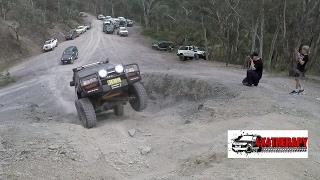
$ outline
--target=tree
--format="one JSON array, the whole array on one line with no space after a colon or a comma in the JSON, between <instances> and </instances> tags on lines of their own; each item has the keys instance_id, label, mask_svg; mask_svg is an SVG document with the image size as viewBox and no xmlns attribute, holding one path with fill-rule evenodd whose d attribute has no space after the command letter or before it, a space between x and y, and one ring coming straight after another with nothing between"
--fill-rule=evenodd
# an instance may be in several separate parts
<instances>
[{"instance_id":1,"label":"tree","mask_svg":"<svg viewBox=\"0 0 320 180\"><path fill-rule=\"evenodd\" d=\"M156 5L159 0L141 0L141 3L143 8L143 12L144 18L145 28L147 28L147 30L150 26L150 17L153 9L155 5Z\"/></svg>"}]
</instances>

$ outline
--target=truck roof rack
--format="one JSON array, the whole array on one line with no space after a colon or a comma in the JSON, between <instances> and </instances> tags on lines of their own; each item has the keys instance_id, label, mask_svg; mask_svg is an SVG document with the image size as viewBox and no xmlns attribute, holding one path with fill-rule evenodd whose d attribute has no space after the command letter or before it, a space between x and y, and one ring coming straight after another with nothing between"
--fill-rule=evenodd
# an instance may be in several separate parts
<instances>
[{"instance_id":1,"label":"truck roof rack","mask_svg":"<svg viewBox=\"0 0 320 180\"><path fill-rule=\"evenodd\" d=\"M77 72L83 69L94 66L100 64L104 64L109 63L109 59L105 60L107 61L101 61L97 62L84 65L73 69L73 72Z\"/></svg>"}]
</instances>

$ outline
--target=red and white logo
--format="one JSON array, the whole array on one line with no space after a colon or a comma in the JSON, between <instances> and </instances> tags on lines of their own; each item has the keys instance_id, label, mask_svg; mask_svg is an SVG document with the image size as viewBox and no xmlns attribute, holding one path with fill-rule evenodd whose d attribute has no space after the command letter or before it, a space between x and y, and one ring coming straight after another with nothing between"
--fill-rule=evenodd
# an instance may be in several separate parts
<instances>
[{"instance_id":1,"label":"red and white logo","mask_svg":"<svg viewBox=\"0 0 320 180\"><path fill-rule=\"evenodd\" d=\"M228 130L228 158L308 158L308 130Z\"/></svg>"}]
</instances>

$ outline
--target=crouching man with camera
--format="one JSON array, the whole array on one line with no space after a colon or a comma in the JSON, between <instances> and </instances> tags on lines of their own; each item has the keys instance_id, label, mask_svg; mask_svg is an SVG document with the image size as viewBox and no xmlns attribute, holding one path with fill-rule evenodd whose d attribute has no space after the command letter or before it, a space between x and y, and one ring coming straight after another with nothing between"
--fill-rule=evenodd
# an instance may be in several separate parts
<instances>
[{"instance_id":1,"label":"crouching man with camera","mask_svg":"<svg viewBox=\"0 0 320 180\"><path fill-rule=\"evenodd\" d=\"M248 86L253 86L251 85L258 86L260 80L262 76L263 70L263 63L261 59L258 55L258 53L254 52L249 57L249 66L247 71L247 75L245 79L242 81L243 85Z\"/></svg>"}]
</instances>

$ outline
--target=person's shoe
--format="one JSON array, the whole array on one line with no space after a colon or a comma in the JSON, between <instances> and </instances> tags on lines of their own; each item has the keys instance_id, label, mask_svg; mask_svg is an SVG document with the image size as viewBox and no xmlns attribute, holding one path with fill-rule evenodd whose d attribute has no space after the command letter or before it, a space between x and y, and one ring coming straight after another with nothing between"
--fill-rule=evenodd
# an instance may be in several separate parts
<instances>
[{"instance_id":1,"label":"person's shoe","mask_svg":"<svg viewBox=\"0 0 320 180\"><path fill-rule=\"evenodd\" d=\"M243 83L243 85L251 87L253 85L248 83L248 82L244 82L246 83Z\"/></svg>"},{"instance_id":2,"label":"person's shoe","mask_svg":"<svg viewBox=\"0 0 320 180\"><path fill-rule=\"evenodd\" d=\"M298 94L303 94L304 90L305 89L302 89L298 91Z\"/></svg>"},{"instance_id":3,"label":"person's shoe","mask_svg":"<svg viewBox=\"0 0 320 180\"><path fill-rule=\"evenodd\" d=\"M293 90L293 91L288 94L297 94L299 93L295 90Z\"/></svg>"}]
</instances>

